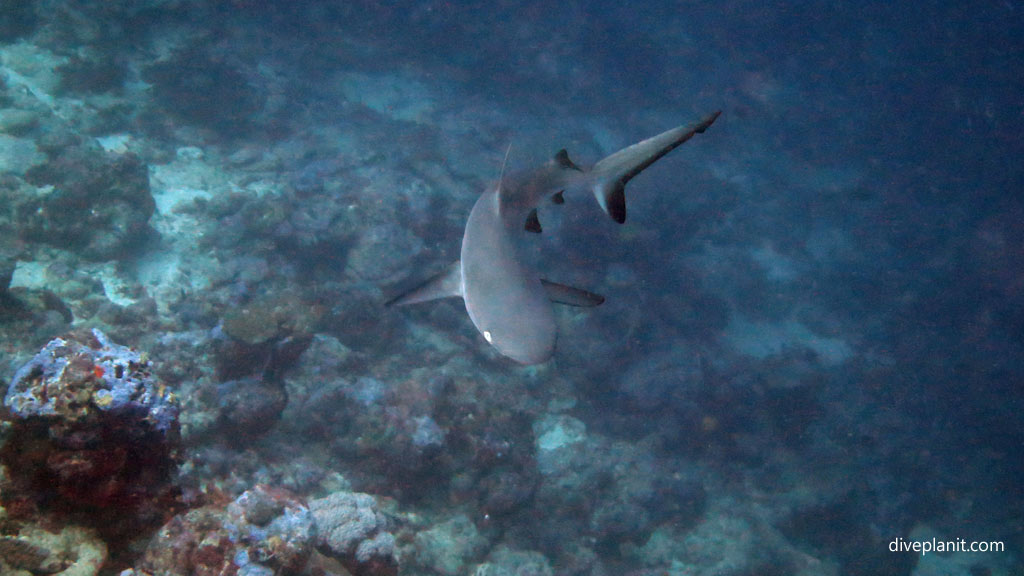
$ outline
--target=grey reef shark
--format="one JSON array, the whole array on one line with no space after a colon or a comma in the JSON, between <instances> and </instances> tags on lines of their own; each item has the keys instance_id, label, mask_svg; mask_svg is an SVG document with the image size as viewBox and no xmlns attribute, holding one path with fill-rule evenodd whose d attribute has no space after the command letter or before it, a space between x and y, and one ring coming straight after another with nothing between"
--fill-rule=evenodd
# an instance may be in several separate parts
<instances>
[{"instance_id":1,"label":"grey reef shark","mask_svg":"<svg viewBox=\"0 0 1024 576\"><path fill-rule=\"evenodd\" d=\"M501 176L496 184L481 195L470 212L462 240L461 257L442 272L410 291L395 297L387 305L406 305L449 297L462 297L471 320L487 342L505 356L525 365L544 363L554 354L557 330L551 302L584 307L597 306L605 300L601 295L542 279L520 256L520 239L524 232L541 232L536 209L542 201L564 202L565 191L590 190L603 210L616 222L623 223L626 217L625 185L642 171L696 134L703 133L721 114L717 110L697 122L672 129L618 151L601 160L588 170L576 166L563 148L549 161L534 169Z\"/></svg>"}]
</instances>

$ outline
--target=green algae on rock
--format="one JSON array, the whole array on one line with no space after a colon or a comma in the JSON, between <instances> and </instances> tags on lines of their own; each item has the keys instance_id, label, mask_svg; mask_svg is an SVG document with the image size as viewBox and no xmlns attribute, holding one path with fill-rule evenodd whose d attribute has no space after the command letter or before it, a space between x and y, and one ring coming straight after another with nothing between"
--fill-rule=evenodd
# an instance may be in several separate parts
<instances>
[{"instance_id":1,"label":"green algae on rock","mask_svg":"<svg viewBox=\"0 0 1024 576\"><path fill-rule=\"evenodd\" d=\"M233 338L249 345L257 345L277 337L293 334L309 334L313 332L313 326L317 319L316 313L298 299L283 295L275 295L258 299L248 305L230 310L225 315L223 321L223 331Z\"/></svg>"},{"instance_id":2,"label":"green algae on rock","mask_svg":"<svg viewBox=\"0 0 1024 576\"><path fill-rule=\"evenodd\" d=\"M52 532L34 524L27 524L19 527L15 534L0 537L0 574L15 576L27 576L41 574L49 574L55 576L95 576L107 560L107 547L92 530L76 526L66 526L58 532Z\"/></svg>"}]
</instances>

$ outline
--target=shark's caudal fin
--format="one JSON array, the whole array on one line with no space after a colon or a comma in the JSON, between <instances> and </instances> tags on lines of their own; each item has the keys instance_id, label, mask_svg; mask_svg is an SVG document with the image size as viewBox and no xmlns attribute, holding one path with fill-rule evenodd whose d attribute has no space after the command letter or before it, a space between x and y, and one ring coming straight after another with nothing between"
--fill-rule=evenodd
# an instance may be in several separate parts
<instances>
[{"instance_id":1,"label":"shark's caudal fin","mask_svg":"<svg viewBox=\"0 0 1024 576\"><path fill-rule=\"evenodd\" d=\"M626 216L626 208L624 188L628 181L659 159L697 134L702 133L717 119L721 112L715 111L696 123L675 128L623 149L599 161L587 175L594 194L601 208L618 223L624 223Z\"/></svg>"},{"instance_id":2,"label":"shark's caudal fin","mask_svg":"<svg viewBox=\"0 0 1024 576\"><path fill-rule=\"evenodd\" d=\"M461 261L457 260L443 271L414 288L393 298L387 302L384 306L401 306L450 297L463 297Z\"/></svg>"}]
</instances>

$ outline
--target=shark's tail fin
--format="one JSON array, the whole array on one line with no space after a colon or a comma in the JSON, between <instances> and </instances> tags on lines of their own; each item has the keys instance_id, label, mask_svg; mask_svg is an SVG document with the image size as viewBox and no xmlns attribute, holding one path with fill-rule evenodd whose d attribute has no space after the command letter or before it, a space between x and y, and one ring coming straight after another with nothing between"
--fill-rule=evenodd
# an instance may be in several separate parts
<instances>
[{"instance_id":1,"label":"shark's tail fin","mask_svg":"<svg viewBox=\"0 0 1024 576\"><path fill-rule=\"evenodd\" d=\"M717 119L721 112L715 111L696 123L675 128L625 148L599 161L587 175L594 194L601 208L618 223L624 223L626 216L626 209L624 189L627 182L656 161L698 133L702 133Z\"/></svg>"}]
</instances>

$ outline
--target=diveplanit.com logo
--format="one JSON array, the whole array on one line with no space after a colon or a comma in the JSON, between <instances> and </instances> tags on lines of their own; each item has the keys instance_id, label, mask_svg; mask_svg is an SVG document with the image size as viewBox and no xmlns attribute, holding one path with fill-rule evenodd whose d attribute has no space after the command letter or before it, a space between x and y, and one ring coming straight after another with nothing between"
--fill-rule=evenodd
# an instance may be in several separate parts
<instances>
[{"instance_id":1,"label":"diveplanit.com logo","mask_svg":"<svg viewBox=\"0 0 1024 576\"><path fill-rule=\"evenodd\" d=\"M889 542L888 549L892 552L910 552L919 553L923 556L931 552L940 553L963 552L1005 552L1005 547L1003 541L968 541L962 538L950 540L942 540L933 537L929 540L910 540L898 537Z\"/></svg>"}]
</instances>

